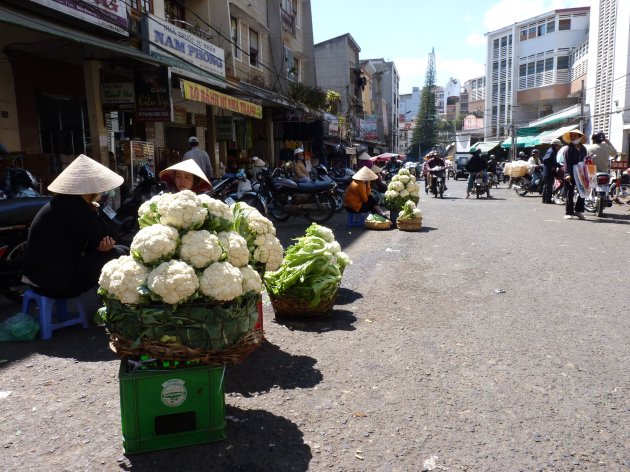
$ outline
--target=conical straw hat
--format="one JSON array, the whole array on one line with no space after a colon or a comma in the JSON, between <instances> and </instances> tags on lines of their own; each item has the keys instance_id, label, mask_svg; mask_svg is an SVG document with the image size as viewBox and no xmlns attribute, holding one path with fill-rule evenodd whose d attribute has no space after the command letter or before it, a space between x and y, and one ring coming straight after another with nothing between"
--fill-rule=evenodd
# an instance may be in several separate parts
<instances>
[{"instance_id":1,"label":"conical straw hat","mask_svg":"<svg viewBox=\"0 0 630 472\"><path fill-rule=\"evenodd\" d=\"M360 160L369 160L371 159L370 155L366 152L364 152L357 158Z\"/></svg>"},{"instance_id":2,"label":"conical straw hat","mask_svg":"<svg viewBox=\"0 0 630 472\"><path fill-rule=\"evenodd\" d=\"M49 191L57 194L78 195L85 195L101 193L119 187L124 181L123 177L117 174L108 168L88 156L81 154L64 169L48 187Z\"/></svg>"},{"instance_id":3,"label":"conical straw hat","mask_svg":"<svg viewBox=\"0 0 630 472\"><path fill-rule=\"evenodd\" d=\"M576 129L564 133L562 136L563 141L568 144L571 142L570 135L571 134L576 133L574 134L580 135L580 143L583 144L586 142L586 137L583 133Z\"/></svg>"},{"instance_id":4,"label":"conical straw hat","mask_svg":"<svg viewBox=\"0 0 630 472\"><path fill-rule=\"evenodd\" d=\"M366 181L376 180L378 177L373 171L366 167L363 167L352 176L353 180Z\"/></svg>"},{"instance_id":5,"label":"conical straw hat","mask_svg":"<svg viewBox=\"0 0 630 472\"><path fill-rule=\"evenodd\" d=\"M382 168L376 165L371 165L373 166L369 169L376 174L379 174L377 173L382 172Z\"/></svg>"},{"instance_id":6,"label":"conical straw hat","mask_svg":"<svg viewBox=\"0 0 630 472\"><path fill-rule=\"evenodd\" d=\"M174 180L175 171L181 171L186 172L198 177L204 181L210 184L210 183L202 170L196 162L192 159L187 159L183 161L175 164L161 171L159 175L160 178L169 173Z\"/></svg>"}]
</instances>

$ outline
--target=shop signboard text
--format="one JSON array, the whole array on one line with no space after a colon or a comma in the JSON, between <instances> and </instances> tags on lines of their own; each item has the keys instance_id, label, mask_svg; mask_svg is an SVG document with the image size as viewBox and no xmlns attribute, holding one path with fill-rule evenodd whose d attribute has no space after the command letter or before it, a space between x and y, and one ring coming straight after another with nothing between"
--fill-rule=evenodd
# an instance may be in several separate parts
<instances>
[{"instance_id":1,"label":"shop signboard text","mask_svg":"<svg viewBox=\"0 0 630 472\"><path fill-rule=\"evenodd\" d=\"M190 100L199 101L208 105L216 106L222 108L244 115L260 119L262 118L262 107L253 103L230 96L186 80L180 80L180 84L182 89L182 93L185 98Z\"/></svg>"},{"instance_id":2,"label":"shop signboard text","mask_svg":"<svg viewBox=\"0 0 630 472\"><path fill-rule=\"evenodd\" d=\"M170 91L170 74L167 68L138 68L135 72L136 120L146 122L168 122L172 121L173 112Z\"/></svg>"},{"instance_id":3,"label":"shop signboard text","mask_svg":"<svg viewBox=\"0 0 630 472\"><path fill-rule=\"evenodd\" d=\"M127 2L124 0L29 0L32 2L71 16L76 19L78 19L119 34L123 36L129 36L127 14Z\"/></svg>"}]
</instances>

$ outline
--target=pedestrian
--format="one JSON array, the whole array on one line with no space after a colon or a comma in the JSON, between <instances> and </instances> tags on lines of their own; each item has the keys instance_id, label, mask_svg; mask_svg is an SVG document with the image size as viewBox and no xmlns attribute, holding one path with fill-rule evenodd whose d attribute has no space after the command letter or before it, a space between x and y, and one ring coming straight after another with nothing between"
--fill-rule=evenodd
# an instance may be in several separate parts
<instances>
[{"instance_id":1,"label":"pedestrian","mask_svg":"<svg viewBox=\"0 0 630 472\"><path fill-rule=\"evenodd\" d=\"M478 148L474 150L470 159L466 165L466 169L469 173L467 186L466 199L470 198L470 193L472 190L476 176L477 172L483 172L483 179L484 183L488 183L488 176L486 171L487 167L487 163L485 159L481 156L480 150ZM490 198L489 187L487 192L488 198Z\"/></svg>"},{"instance_id":2,"label":"pedestrian","mask_svg":"<svg viewBox=\"0 0 630 472\"><path fill-rule=\"evenodd\" d=\"M209 181L213 178L213 170L210 159L208 153L203 150L199 148L199 142L197 136L192 136L188 138L189 149L183 156L183 160L192 159L197 163L204 173Z\"/></svg>"},{"instance_id":3,"label":"pedestrian","mask_svg":"<svg viewBox=\"0 0 630 472\"><path fill-rule=\"evenodd\" d=\"M555 178L558 168L561 167L556 158L559 150L562 146L562 142L558 139L554 139L551 143L551 145L543 157L542 161L543 167L543 190L542 203L547 204L553 204L552 195Z\"/></svg>"},{"instance_id":4,"label":"pedestrian","mask_svg":"<svg viewBox=\"0 0 630 472\"><path fill-rule=\"evenodd\" d=\"M95 298L95 290L102 267L109 261L129 252L127 247L117 245L110 227L100 217L96 203L100 198L101 194L118 187L123 183L123 178L103 165L84 155L80 155L48 186L48 190L54 194L52 200L42 207L33 220L28 237L28 247L24 262L24 281L29 284L36 293L53 298L72 298L92 289Z\"/></svg>"},{"instance_id":5,"label":"pedestrian","mask_svg":"<svg viewBox=\"0 0 630 472\"><path fill-rule=\"evenodd\" d=\"M565 184L567 189L566 200L565 219L585 219L583 214L585 206L584 198L580 195L578 195L576 202L573 202L574 193L576 190L576 182L574 172L574 167L585 159L587 155L587 148L583 145L587 139L584 134L577 130L574 130L563 134L562 138L567 144L563 153L565 161Z\"/></svg>"}]
</instances>

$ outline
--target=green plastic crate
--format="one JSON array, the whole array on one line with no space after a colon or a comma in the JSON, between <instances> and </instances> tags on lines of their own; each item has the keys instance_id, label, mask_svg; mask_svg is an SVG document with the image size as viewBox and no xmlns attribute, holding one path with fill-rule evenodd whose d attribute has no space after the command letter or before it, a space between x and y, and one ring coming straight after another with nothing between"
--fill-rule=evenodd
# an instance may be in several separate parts
<instances>
[{"instance_id":1,"label":"green plastic crate","mask_svg":"<svg viewBox=\"0 0 630 472\"><path fill-rule=\"evenodd\" d=\"M119 377L123 449L126 454L131 454L211 442L225 439L225 401L223 381L224 367L199 366L154 370L137 369L133 371L124 358L120 368Z\"/></svg>"}]
</instances>

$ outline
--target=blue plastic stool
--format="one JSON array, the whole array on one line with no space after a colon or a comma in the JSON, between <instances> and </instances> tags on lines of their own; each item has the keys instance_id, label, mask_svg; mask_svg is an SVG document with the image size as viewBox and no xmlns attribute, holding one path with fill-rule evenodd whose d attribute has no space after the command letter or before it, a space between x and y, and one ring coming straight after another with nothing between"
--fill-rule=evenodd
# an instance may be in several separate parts
<instances>
[{"instance_id":1,"label":"blue plastic stool","mask_svg":"<svg viewBox=\"0 0 630 472\"><path fill-rule=\"evenodd\" d=\"M38 308L39 314L40 334L42 339L46 340L52 338L52 331L61 328L78 324L82 324L83 328L88 328L88 322L83 303L79 298L61 299L50 298L40 295L29 289L24 293L23 298L22 313L29 314L30 304L35 303ZM79 313L72 313L68 311L68 303L73 303Z\"/></svg>"},{"instance_id":2,"label":"blue plastic stool","mask_svg":"<svg viewBox=\"0 0 630 472\"><path fill-rule=\"evenodd\" d=\"M348 212L347 215L347 226L350 227L364 227L365 223L365 217L366 219L365 213L360 213Z\"/></svg>"}]
</instances>

